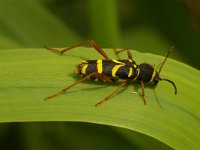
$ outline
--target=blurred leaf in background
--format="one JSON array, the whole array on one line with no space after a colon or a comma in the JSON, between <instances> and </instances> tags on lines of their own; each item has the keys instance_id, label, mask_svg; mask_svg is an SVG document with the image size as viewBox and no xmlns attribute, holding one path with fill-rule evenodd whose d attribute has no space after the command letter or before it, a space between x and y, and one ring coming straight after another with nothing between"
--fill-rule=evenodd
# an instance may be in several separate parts
<instances>
[{"instance_id":1,"label":"blurred leaf in background","mask_svg":"<svg viewBox=\"0 0 200 150\"><path fill-rule=\"evenodd\" d=\"M4 44L1 41L1 48L10 48L11 47L16 48L20 48L14 43L19 43L18 45L22 47L43 47L44 45L55 46L64 46L68 43L73 43L79 39L71 29L64 25L62 21L56 18L56 16L49 12L45 6L40 3L36 1L28 0L21 0L17 1L13 0L0 0L0 36L3 40Z\"/></svg>"},{"instance_id":2,"label":"blurred leaf in background","mask_svg":"<svg viewBox=\"0 0 200 150\"><path fill-rule=\"evenodd\" d=\"M34 47L40 48L46 45L52 47L62 47L81 42L90 39L94 40L103 47L130 48L143 52L164 55L173 43L176 47L171 57L186 63L198 69L200 68L199 62L200 52L200 0L169 0L165 1L155 0L88 0L84 1L80 0L39 0L35 1L31 0L0 0L0 49L8 49ZM0 139L2 149L38 149L85 149L89 148L104 149L149 149L148 144L155 149L171 149L170 147L154 139L139 133L126 130L122 130L115 127L108 127L99 125L80 123L6 123L0 125Z\"/></svg>"}]
</instances>

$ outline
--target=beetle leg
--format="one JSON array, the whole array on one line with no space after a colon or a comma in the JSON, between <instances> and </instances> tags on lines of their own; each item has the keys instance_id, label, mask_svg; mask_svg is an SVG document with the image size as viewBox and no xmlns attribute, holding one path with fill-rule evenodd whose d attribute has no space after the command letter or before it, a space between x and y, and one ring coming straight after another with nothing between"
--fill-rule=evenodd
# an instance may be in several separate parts
<instances>
[{"instance_id":1,"label":"beetle leg","mask_svg":"<svg viewBox=\"0 0 200 150\"><path fill-rule=\"evenodd\" d=\"M92 47L100 54L106 59L110 59L109 58L102 48L95 43L95 42L91 40L86 40L88 41L85 41L81 43L74 45L73 46L62 49L61 51L55 48L51 48L45 47L46 49L60 55L64 54L65 52L71 50L75 48L80 47L84 45L90 45Z\"/></svg>"},{"instance_id":2,"label":"beetle leg","mask_svg":"<svg viewBox=\"0 0 200 150\"><path fill-rule=\"evenodd\" d=\"M103 74L99 73L95 73L93 76L100 79L104 81L111 82L113 82L113 80L107 76Z\"/></svg>"},{"instance_id":3,"label":"beetle leg","mask_svg":"<svg viewBox=\"0 0 200 150\"><path fill-rule=\"evenodd\" d=\"M130 48L126 48L121 50L117 50L116 48L112 47L112 48L119 59L119 53L126 51L127 51L128 58L132 60L132 55L130 50L132 50Z\"/></svg>"},{"instance_id":4,"label":"beetle leg","mask_svg":"<svg viewBox=\"0 0 200 150\"><path fill-rule=\"evenodd\" d=\"M141 97L144 103L145 106L146 104L146 102L144 90L144 85L143 81L139 81L139 84L140 82L142 92Z\"/></svg>"},{"instance_id":5,"label":"beetle leg","mask_svg":"<svg viewBox=\"0 0 200 150\"><path fill-rule=\"evenodd\" d=\"M112 96L119 90L123 87L126 86L130 85L129 84L129 80L127 80L120 85L114 90L104 98L96 104L95 105L96 107L101 105L101 104L107 100Z\"/></svg>"},{"instance_id":6,"label":"beetle leg","mask_svg":"<svg viewBox=\"0 0 200 150\"><path fill-rule=\"evenodd\" d=\"M58 92L54 93L54 94L49 96L44 99L45 100L47 100L55 97L66 92L67 91L78 84L86 80L87 79L88 79L96 73L97 72L94 72L92 73L88 75L87 75L80 80L70 85Z\"/></svg>"}]
</instances>

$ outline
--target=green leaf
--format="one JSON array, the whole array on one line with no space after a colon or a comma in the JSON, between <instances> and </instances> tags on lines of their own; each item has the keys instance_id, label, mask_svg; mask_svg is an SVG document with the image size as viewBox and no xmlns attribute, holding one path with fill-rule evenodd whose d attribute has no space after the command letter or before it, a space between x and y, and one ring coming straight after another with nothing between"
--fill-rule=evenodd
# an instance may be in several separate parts
<instances>
[{"instance_id":1,"label":"green leaf","mask_svg":"<svg viewBox=\"0 0 200 150\"><path fill-rule=\"evenodd\" d=\"M199 137L200 131L199 127L200 123L200 117L199 106L200 104L199 97L200 72L193 68L175 60L168 59L161 73L161 77L169 79L176 83L178 90L178 94L174 96L174 88L167 82L160 82L155 89L158 99L157 101L153 89L149 88L145 88L146 99L148 100L147 105L143 105L140 96L135 92L140 92L140 87L136 84L130 86L126 89L122 90L99 107L94 107L95 102L96 103L118 86L117 82L113 84L107 83L101 83L93 81L87 81L73 88L66 93L46 102L42 99L82 78L73 73L76 65L85 59L96 59L102 57L90 48L78 48L69 52L62 56L56 55L44 49L24 49L0 50L0 83L1 87L0 94L0 122L58 121L77 121L97 123L121 127L140 132L155 138L163 142L176 149L198 149L200 141ZM158 66L163 61L163 57L150 54L146 54L133 51L134 60L138 63L145 62ZM111 58L116 58L111 50L105 50ZM126 54L122 54L121 58L127 58Z\"/></svg>"}]
</instances>

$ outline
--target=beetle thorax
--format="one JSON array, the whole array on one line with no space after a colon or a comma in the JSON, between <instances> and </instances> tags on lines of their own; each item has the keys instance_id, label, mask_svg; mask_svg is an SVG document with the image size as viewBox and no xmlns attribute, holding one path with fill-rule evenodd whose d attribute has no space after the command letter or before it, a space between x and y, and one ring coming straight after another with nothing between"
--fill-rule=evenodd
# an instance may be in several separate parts
<instances>
[{"instance_id":1,"label":"beetle thorax","mask_svg":"<svg viewBox=\"0 0 200 150\"><path fill-rule=\"evenodd\" d=\"M137 80L139 81L143 81L145 83L156 85L159 81L159 75L155 69L152 65L145 63L143 63L138 66L140 70Z\"/></svg>"}]
</instances>

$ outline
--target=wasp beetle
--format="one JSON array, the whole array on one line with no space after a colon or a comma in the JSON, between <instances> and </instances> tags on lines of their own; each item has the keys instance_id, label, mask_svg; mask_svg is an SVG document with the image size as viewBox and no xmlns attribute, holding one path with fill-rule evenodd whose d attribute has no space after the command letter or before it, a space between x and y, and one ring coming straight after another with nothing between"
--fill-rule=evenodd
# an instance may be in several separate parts
<instances>
[{"instance_id":1,"label":"wasp beetle","mask_svg":"<svg viewBox=\"0 0 200 150\"><path fill-rule=\"evenodd\" d=\"M174 87L175 93L176 94L177 94L177 90L176 86L174 82L168 79L164 79L160 77L160 73L169 55L173 49L173 46L169 49L167 54L164 60L157 71L152 65L146 63L136 64L136 62L132 59L132 55L130 49L116 50L114 47L113 49L117 55L123 51L127 51L128 59L124 59L120 60L114 59L109 58L102 48L95 43L95 42L91 40L87 40L89 41L86 41L64 49L60 51L58 49L52 48L47 48L46 46L46 49L55 53L61 55L68 51L73 49L87 44L94 48L98 53L102 55L104 59L90 60L84 61L77 65L76 68L76 72L83 77L82 79L70 85L58 92L45 98L45 100L50 99L64 93L73 87L82 82L85 80L93 78L97 78L97 79L109 82L114 82L118 80L122 81L120 85L109 94L96 104L95 106L98 106L107 100L123 87L130 85L131 82L134 81L139 84L140 84L141 88L141 97L143 101L144 104L146 104L145 94L144 89L144 85L150 85L154 87L158 84L159 81L166 81L170 83Z\"/></svg>"}]
</instances>

